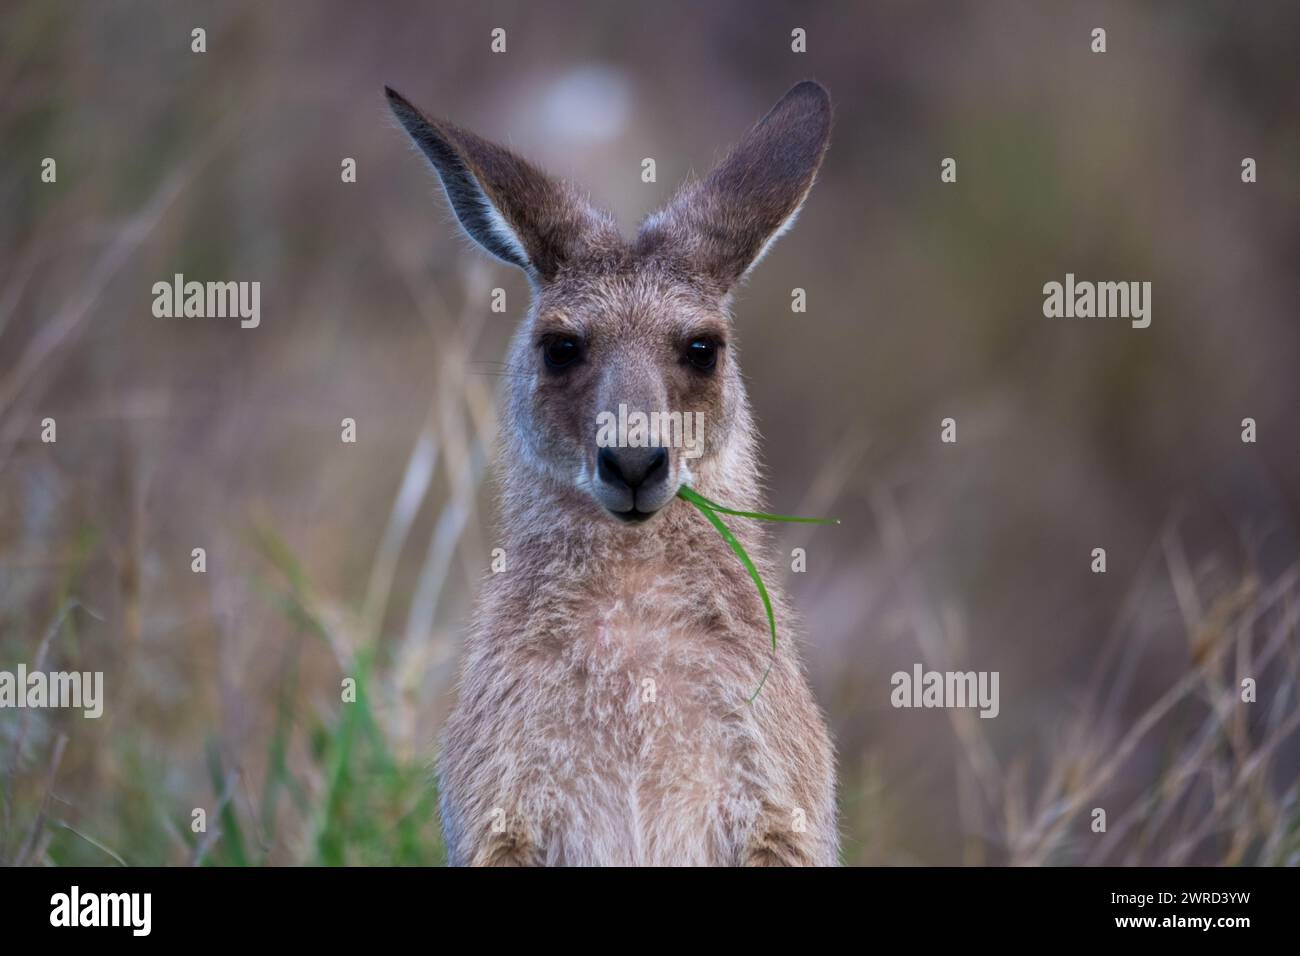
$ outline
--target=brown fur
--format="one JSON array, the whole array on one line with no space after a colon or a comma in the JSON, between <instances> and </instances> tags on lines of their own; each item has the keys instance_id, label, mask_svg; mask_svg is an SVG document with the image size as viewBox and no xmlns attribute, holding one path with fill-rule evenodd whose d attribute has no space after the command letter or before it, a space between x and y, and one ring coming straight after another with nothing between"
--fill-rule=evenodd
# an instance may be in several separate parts
<instances>
[{"instance_id":1,"label":"brown fur","mask_svg":"<svg viewBox=\"0 0 1300 956\"><path fill-rule=\"evenodd\" d=\"M769 584L781 640L774 655L763 608L751 578L701 513L671 495L682 482L734 508L762 510L755 431L737 362L729 312L730 290L799 208L820 163L829 135L830 100L816 83L796 86L708 178L688 186L628 244L606 216L591 209L573 192L503 149L422 114L390 90L394 111L438 172L461 223L486 249L529 272L536 296L511 348L500 478L506 571L488 577L465 649L458 702L446 728L439 768L444 832L454 864L835 864L838 852L833 756L827 729L802 673L795 642L796 620L777 586L778 572L762 527L741 518L728 520ZM644 524L622 524L595 498L595 415L623 403L639 409L704 411L706 451L693 461L671 448L665 503ZM543 368L539 342L561 332L583 341L584 361L559 374ZM703 334L719 341L717 368L704 374L681 361L684 345ZM745 703L771 664L771 675L755 703Z\"/></svg>"}]
</instances>

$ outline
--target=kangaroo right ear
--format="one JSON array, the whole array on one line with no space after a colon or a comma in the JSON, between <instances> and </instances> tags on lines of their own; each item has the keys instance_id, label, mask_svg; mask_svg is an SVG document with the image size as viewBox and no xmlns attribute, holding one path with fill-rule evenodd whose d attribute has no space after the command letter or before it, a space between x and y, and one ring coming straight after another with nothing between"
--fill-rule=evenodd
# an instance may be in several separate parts
<instances>
[{"instance_id":1,"label":"kangaroo right ear","mask_svg":"<svg viewBox=\"0 0 1300 956\"><path fill-rule=\"evenodd\" d=\"M446 122L428 118L392 88L384 87L394 114L436 171L452 209L467 235L491 254L526 271L532 279L551 280L566 262L587 252L590 238L604 229L606 222L566 185L554 179L506 149Z\"/></svg>"}]
</instances>

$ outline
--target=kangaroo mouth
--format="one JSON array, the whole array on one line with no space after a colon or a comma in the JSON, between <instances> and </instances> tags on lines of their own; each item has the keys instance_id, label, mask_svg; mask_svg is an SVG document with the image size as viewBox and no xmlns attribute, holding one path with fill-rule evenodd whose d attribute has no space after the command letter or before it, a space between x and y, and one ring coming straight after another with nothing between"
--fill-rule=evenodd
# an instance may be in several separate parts
<instances>
[{"instance_id":1,"label":"kangaroo mouth","mask_svg":"<svg viewBox=\"0 0 1300 956\"><path fill-rule=\"evenodd\" d=\"M597 479L590 489L596 502L612 517L625 524L637 524L647 522L673 501L678 485L676 481L661 480L650 486L629 487L625 484L619 484Z\"/></svg>"},{"instance_id":2,"label":"kangaroo mouth","mask_svg":"<svg viewBox=\"0 0 1300 956\"><path fill-rule=\"evenodd\" d=\"M624 523L635 524L644 522L658 513L658 509L650 511L642 511L634 507L628 510L618 511L607 509L610 513Z\"/></svg>"}]
</instances>

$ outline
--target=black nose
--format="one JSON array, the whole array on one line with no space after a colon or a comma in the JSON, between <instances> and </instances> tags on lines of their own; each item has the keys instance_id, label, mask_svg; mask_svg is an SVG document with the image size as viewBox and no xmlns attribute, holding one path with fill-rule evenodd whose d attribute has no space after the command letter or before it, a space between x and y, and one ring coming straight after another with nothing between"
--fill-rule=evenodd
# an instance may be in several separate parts
<instances>
[{"instance_id":1,"label":"black nose","mask_svg":"<svg viewBox=\"0 0 1300 956\"><path fill-rule=\"evenodd\" d=\"M612 485L624 485L631 490L660 481L666 476L668 468L668 454L666 449L657 447L639 448L620 448L602 447L598 454L598 475L604 481Z\"/></svg>"}]
</instances>

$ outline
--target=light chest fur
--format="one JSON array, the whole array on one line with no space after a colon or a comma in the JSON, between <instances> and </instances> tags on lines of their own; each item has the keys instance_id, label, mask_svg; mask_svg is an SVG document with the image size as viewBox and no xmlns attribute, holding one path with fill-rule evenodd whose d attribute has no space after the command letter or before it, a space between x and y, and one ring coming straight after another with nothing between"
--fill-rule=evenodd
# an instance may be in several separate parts
<instances>
[{"instance_id":1,"label":"light chest fur","mask_svg":"<svg viewBox=\"0 0 1300 956\"><path fill-rule=\"evenodd\" d=\"M819 722L809 724L808 713L784 713L783 701L792 694L796 709L815 711L787 644L778 655L767 685L753 706L745 702L771 661L764 619L753 586L728 550L703 537L676 549L630 548L619 554L612 543L589 541L566 551L577 560L555 563L529 595L510 581L494 581L483 601L486 608L517 608L526 601L524 617L489 610L470 639L460 705L448 729L442 770L444 819L461 863L521 862L557 865L733 865L749 862L775 826L774 853L788 855L795 844L809 857L779 860L834 863L836 843L829 746ZM702 531L685 508L670 517L694 537ZM782 738L803 733L807 738L793 746Z\"/></svg>"}]
</instances>

